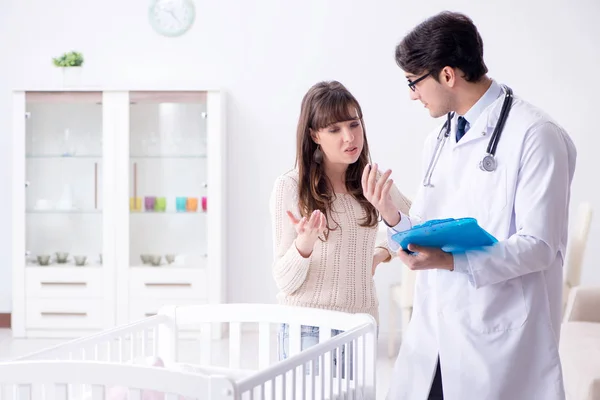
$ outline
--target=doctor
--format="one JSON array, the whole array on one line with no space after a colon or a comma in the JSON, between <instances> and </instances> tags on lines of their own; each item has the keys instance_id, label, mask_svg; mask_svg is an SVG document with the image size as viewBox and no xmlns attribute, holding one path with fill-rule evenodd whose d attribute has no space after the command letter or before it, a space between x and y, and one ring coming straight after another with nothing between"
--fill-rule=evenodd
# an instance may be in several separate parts
<instances>
[{"instance_id":1,"label":"doctor","mask_svg":"<svg viewBox=\"0 0 600 400\"><path fill-rule=\"evenodd\" d=\"M570 187L575 168L576 150L568 134L542 111L511 93L510 89L487 77L481 37L470 19L462 14L444 12L423 22L407 35L396 48L396 61L407 77L410 97L423 103L432 117L444 117L451 122L438 128L427 137L423 155L424 179L408 216L393 208L389 194L391 171L386 171L378 180L376 166L366 168L363 175L364 195L380 212L389 229L389 236L429 219L475 217L479 224L499 240L498 244L484 250L453 254L434 248L407 247L416 253L411 256L400 248L398 255L409 268L418 270L412 319L407 329L394 369L388 400L417 400L436 399L457 400L557 400L565 398L558 348L561 313L562 272L567 236ZM389 245L399 247L390 238Z\"/></svg>"}]
</instances>

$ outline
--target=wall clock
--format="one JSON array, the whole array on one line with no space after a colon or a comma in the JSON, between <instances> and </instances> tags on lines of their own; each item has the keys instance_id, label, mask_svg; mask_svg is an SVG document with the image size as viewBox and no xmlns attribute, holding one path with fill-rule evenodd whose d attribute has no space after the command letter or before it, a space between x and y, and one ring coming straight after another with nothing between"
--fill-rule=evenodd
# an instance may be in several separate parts
<instances>
[{"instance_id":1,"label":"wall clock","mask_svg":"<svg viewBox=\"0 0 600 400\"><path fill-rule=\"evenodd\" d=\"M195 7L192 0L152 0L149 9L149 20L152 27L159 34L170 37L176 37L181 35L188 31L194 23L195 17Z\"/></svg>"}]
</instances>

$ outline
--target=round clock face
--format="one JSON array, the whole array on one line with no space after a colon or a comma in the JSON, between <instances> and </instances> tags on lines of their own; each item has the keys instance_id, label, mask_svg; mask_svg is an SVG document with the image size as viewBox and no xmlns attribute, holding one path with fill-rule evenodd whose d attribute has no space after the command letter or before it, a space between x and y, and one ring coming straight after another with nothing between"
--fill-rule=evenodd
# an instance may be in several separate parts
<instances>
[{"instance_id":1,"label":"round clock face","mask_svg":"<svg viewBox=\"0 0 600 400\"><path fill-rule=\"evenodd\" d=\"M149 20L154 30L165 36L179 36L189 30L193 23L195 18L195 8L192 0L152 0L149 10Z\"/></svg>"}]
</instances>

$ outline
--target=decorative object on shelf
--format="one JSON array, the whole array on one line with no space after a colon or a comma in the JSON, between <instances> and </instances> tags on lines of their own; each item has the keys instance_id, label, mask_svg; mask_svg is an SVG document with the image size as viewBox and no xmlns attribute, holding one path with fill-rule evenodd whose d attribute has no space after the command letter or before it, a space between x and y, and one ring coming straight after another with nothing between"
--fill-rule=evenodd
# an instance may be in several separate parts
<instances>
[{"instance_id":1,"label":"decorative object on shelf","mask_svg":"<svg viewBox=\"0 0 600 400\"><path fill-rule=\"evenodd\" d=\"M63 80L63 84L65 87L76 86L81 83L82 67L84 60L82 53L77 51L70 51L58 57L53 58L53 64L62 69Z\"/></svg>"},{"instance_id":2,"label":"decorative object on shelf","mask_svg":"<svg viewBox=\"0 0 600 400\"><path fill-rule=\"evenodd\" d=\"M181 36L189 30L193 24L195 19L195 6L192 0L151 0L148 17L152 28L158 33L164 36L171 37Z\"/></svg>"},{"instance_id":3,"label":"decorative object on shelf","mask_svg":"<svg viewBox=\"0 0 600 400\"><path fill-rule=\"evenodd\" d=\"M145 199L145 210L148 211L153 211L155 207L156 196L146 196Z\"/></svg>"},{"instance_id":4,"label":"decorative object on shelf","mask_svg":"<svg viewBox=\"0 0 600 400\"><path fill-rule=\"evenodd\" d=\"M155 207L155 211L163 212L166 211L166 198L164 197L158 197L156 198Z\"/></svg>"},{"instance_id":5,"label":"decorative object on shelf","mask_svg":"<svg viewBox=\"0 0 600 400\"><path fill-rule=\"evenodd\" d=\"M131 197L130 200L130 210L133 211L141 211L142 207L142 198L138 197Z\"/></svg>"},{"instance_id":6,"label":"decorative object on shelf","mask_svg":"<svg viewBox=\"0 0 600 400\"><path fill-rule=\"evenodd\" d=\"M57 263L62 264L66 263L68 259L69 253L67 252L56 252L56 257Z\"/></svg>"},{"instance_id":7,"label":"decorative object on shelf","mask_svg":"<svg viewBox=\"0 0 600 400\"><path fill-rule=\"evenodd\" d=\"M46 199L38 199L34 207L35 210L43 211L50 210L52 207L52 205L50 201Z\"/></svg>"},{"instance_id":8,"label":"decorative object on shelf","mask_svg":"<svg viewBox=\"0 0 600 400\"><path fill-rule=\"evenodd\" d=\"M151 256L147 254L141 254L140 257L143 264L149 264Z\"/></svg>"},{"instance_id":9,"label":"decorative object on shelf","mask_svg":"<svg viewBox=\"0 0 600 400\"><path fill-rule=\"evenodd\" d=\"M201 206L203 211L206 212L207 210L207 197L205 196L204 195L201 199Z\"/></svg>"},{"instance_id":10,"label":"decorative object on shelf","mask_svg":"<svg viewBox=\"0 0 600 400\"><path fill-rule=\"evenodd\" d=\"M49 265L50 261L50 255L38 255L37 258L37 260L40 266L45 266Z\"/></svg>"},{"instance_id":11,"label":"decorative object on shelf","mask_svg":"<svg viewBox=\"0 0 600 400\"><path fill-rule=\"evenodd\" d=\"M185 212L186 210L187 198L185 197L177 197L176 200L176 211L179 212Z\"/></svg>"},{"instance_id":12,"label":"decorative object on shelf","mask_svg":"<svg viewBox=\"0 0 600 400\"><path fill-rule=\"evenodd\" d=\"M193 211L193 212L197 211L198 203L198 198L194 197L188 197L186 207L187 211Z\"/></svg>"},{"instance_id":13,"label":"decorative object on shelf","mask_svg":"<svg viewBox=\"0 0 600 400\"><path fill-rule=\"evenodd\" d=\"M86 262L87 258L86 256L74 256L75 264L77 266L84 266Z\"/></svg>"},{"instance_id":14,"label":"decorative object on shelf","mask_svg":"<svg viewBox=\"0 0 600 400\"><path fill-rule=\"evenodd\" d=\"M176 256L173 254L167 254L166 253L165 258L168 264L172 264L175 260Z\"/></svg>"},{"instance_id":15,"label":"decorative object on shelf","mask_svg":"<svg viewBox=\"0 0 600 400\"><path fill-rule=\"evenodd\" d=\"M160 266L162 260L162 256L160 255L151 255L150 258L150 262L152 266Z\"/></svg>"},{"instance_id":16,"label":"decorative object on shelf","mask_svg":"<svg viewBox=\"0 0 600 400\"><path fill-rule=\"evenodd\" d=\"M63 189L60 200L57 203L56 207L60 210L71 210L75 207L73 207L72 198L72 188L70 184L64 184Z\"/></svg>"}]
</instances>

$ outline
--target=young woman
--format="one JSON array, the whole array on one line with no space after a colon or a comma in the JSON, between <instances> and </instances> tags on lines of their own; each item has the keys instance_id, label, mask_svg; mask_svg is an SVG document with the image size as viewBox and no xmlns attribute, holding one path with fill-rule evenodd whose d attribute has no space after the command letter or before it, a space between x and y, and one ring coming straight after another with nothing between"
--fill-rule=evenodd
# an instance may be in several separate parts
<instances>
[{"instance_id":1,"label":"young woman","mask_svg":"<svg viewBox=\"0 0 600 400\"><path fill-rule=\"evenodd\" d=\"M270 202L273 229L275 258L272 271L279 293L276 298L280 304L327 309L355 313L369 313L378 321L378 303L373 277L378 264L389 261L394 255L389 249L386 240L376 244L379 216L377 209L364 197L362 181L373 181L378 174L376 165L371 166L361 107L352 94L339 81L317 83L304 95L297 130L296 168L276 179ZM374 188L380 195L387 196L402 213L410 209L410 201L401 194L392 183L383 188ZM318 343L318 327L302 326L302 349ZM279 337L280 359L286 358L288 335L287 326L283 325Z\"/></svg>"}]
</instances>

